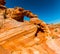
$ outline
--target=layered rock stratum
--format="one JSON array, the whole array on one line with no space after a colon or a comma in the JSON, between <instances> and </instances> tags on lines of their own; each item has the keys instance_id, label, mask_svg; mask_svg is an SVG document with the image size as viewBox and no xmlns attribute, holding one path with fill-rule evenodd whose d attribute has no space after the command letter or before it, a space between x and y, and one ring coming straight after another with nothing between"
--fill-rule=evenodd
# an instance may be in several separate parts
<instances>
[{"instance_id":1,"label":"layered rock stratum","mask_svg":"<svg viewBox=\"0 0 60 54\"><path fill-rule=\"evenodd\" d=\"M38 19L37 15L33 14L32 12L28 10L24 10L23 8L18 7L12 8L8 8L4 6L5 2L4 0L0 0L2 1L0 4L0 54L60 54L60 25L48 24L50 25L47 24L43 21ZM30 21L26 21L24 20L24 16L26 16L30 18Z\"/></svg>"}]
</instances>

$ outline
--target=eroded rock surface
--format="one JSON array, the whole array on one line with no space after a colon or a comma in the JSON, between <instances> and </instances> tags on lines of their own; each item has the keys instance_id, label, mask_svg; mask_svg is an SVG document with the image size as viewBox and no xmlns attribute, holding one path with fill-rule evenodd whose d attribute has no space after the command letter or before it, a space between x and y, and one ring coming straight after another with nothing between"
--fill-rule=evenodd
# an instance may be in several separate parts
<instances>
[{"instance_id":1,"label":"eroded rock surface","mask_svg":"<svg viewBox=\"0 0 60 54\"><path fill-rule=\"evenodd\" d=\"M28 10L24 10L24 9L19 7L13 8L7 8L4 6L2 6L6 3L2 2L3 1L5 0L1 0L2 4L1 2L0 5L1 3L0 7L1 5L0 12L0 53L3 54L60 54L60 38L57 36L52 37L54 36L52 35L56 35L54 32L54 27L50 27L52 26L46 24L46 23L41 20L38 19L37 15L33 14L32 12ZM24 21L24 16L26 16L30 18L30 21ZM56 28L59 30L60 28ZM59 33L57 32L56 32L57 34Z\"/></svg>"}]
</instances>

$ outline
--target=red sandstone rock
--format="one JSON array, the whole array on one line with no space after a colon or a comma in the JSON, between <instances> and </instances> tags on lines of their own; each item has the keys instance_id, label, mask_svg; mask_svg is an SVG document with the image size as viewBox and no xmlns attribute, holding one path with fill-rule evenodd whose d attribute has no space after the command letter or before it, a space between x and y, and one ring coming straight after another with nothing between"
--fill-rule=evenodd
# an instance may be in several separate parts
<instances>
[{"instance_id":1,"label":"red sandstone rock","mask_svg":"<svg viewBox=\"0 0 60 54\"><path fill-rule=\"evenodd\" d=\"M18 8L11 8L3 9L3 11L1 7L0 10L1 11L0 14L0 21L1 19L0 24L1 25L3 26L0 26L0 54L60 54L60 40L59 36L55 36L59 34L60 36L60 33L58 33L59 31L60 27L58 28L57 28L58 32L56 31L55 32L56 27L55 29L55 26L53 27L52 28L50 24L49 27L46 23L38 19L38 17L30 11L26 10L25 10L22 8L16 7ZM24 21L23 17L26 16L30 18L30 21ZM2 2L1 5L3 5ZM4 0L0 0L2 1Z\"/></svg>"}]
</instances>

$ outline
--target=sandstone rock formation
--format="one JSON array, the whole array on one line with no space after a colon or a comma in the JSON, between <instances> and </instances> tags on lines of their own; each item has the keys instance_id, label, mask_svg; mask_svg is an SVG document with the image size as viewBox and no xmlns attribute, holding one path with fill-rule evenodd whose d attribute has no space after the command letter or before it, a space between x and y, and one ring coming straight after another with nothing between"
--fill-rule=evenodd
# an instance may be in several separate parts
<instances>
[{"instance_id":1,"label":"sandstone rock formation","mask_svg":"<svg viewBox=\"0 0 60 54\"><path fill-rule=\"evenodd\" d=\"M5 5L6 1L5 3L5 0L0 0L0 5Z\"/></svg>"},{"instance_id":2,"label":"sandstone rock formation","mask_svg":"<svg viewBox=\"0 0 60 54\"><path fill-rule=\"evenodd\" d=\"M22 8L17 7L15 8L6 8L1 2L0 15L0 54L60 54L60 38L59 37L57 38L52 38L52 33L50 25L48 25L44 22L43 21L38 19L37 15L33 14L31 11L25 10ZM24 16L26 16L30 18L30 21L24 21ZM2 1L4 0L0 0Z\"/></svg>"}]
</instances>

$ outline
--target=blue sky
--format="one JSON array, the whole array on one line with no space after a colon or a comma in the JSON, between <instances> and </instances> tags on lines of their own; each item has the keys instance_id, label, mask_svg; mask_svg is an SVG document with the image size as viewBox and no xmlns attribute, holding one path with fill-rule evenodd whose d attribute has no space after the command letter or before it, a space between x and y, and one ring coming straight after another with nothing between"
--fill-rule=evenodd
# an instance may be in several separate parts
<instances>
[{"instance_id":1,"label":"blue sky","mask_svg":"<svg viewBox=\"0 0 60 54\"><path fill-rule=\"evenodd\" d=\"M7 7L10 8L17 6L22 7L27 10L29 10L33 12L33 13L38 15L39 19L40 19L46 22L47 23L60 23L60 0L6 0L7 3L6 4ZM26 20L28 20L27 17Z\"/></svg>"}]
</instances>

